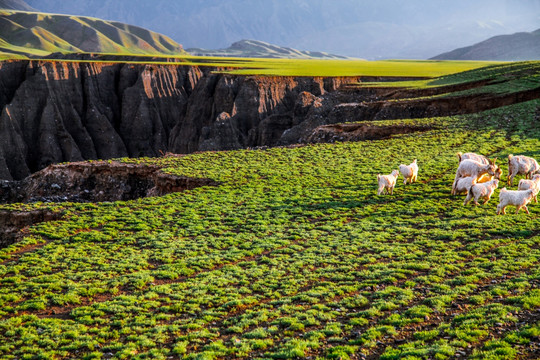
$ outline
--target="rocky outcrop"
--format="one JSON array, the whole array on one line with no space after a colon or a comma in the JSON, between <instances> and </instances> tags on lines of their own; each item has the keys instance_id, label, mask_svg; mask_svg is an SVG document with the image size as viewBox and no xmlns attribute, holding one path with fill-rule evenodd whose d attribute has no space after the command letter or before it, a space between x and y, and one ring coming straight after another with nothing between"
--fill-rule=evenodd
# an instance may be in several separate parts
<instances>
[{"instance_id":1,"label":"rocky outcrop","mask_svg":"<svg viewBox=\"0 0 540 360\"><path fill-rule=\"evenodd\" d=\"M77 162L51 165L20 181L0 181L0 203L47 202L84 202L123 201L152 196L159 196L174 192L179 192L203 186L215 186L219 183L209 179L192 178L164 173L156 166L122 163L114 161L94 161L90 162Z\"/></svg>"},{"instance_id":2,"label":"rocky outcrop","mask_svg":"<svg viewBox=\"0 0 540 360\"><path fill-rule=\"evenodd\" d=\"M124 156L156 156L168 149L168 139L171 130L185 112L189 96L203 73L198 69L191 67L116 64L81 62L30 61L8 61L0 63L0 105L2 109L0 116L0 179L12 179L19 180L53 163L101 158L105 159Z\"/></svg>"},{"instance_id":3,"label":"rocky outcrop","mask_svg":"<svg viewBox=\"0 0 540 360\"><path fill-rule=\"evenodd\" d=\"M277 77L234 76L217 74L212 74L201 79L189 100L186 114L173 129L169 144L171 152L182 153L205 150L227 150L248 147L276 145L284 131L304 121L312 105L319 106L321 99L315 100L320 96L334 91L344 82L358 81L357 77L340 79Z\"/></svg>"}]
</instances>

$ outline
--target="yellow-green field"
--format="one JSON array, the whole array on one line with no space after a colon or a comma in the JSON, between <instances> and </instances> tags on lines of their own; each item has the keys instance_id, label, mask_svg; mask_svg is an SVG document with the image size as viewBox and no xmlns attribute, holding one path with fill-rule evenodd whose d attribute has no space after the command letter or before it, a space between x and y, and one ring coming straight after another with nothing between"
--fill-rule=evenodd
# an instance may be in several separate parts
<instances>
[{"instance_id":1,"label":"yellow-green field","mask_svg":"<svg viewBox=\"0 0 540 360\"><path fill-rule=\"evenodd\" d=\"M167 61L170 57L153 56L152 61L148 61L147 57L142 57L138 60L141 55L122 53L123 57L130 56L130 61L114 58L120 54L100 54L107 59L95 61L111 63L134 63L172 65L198 66L219 68L219 72L237 75L290 76L323 77L340 77L351 76L384 77L434 78L480 68L491 65L500 64L500 62L472 61L439 61L417 60L387 60L377 61L355 60L282 59L271 59L208 57L184 56L175 56L174 61ZM14 56L0 53L0 60L21 59L26 57L19 55ZM66 61L78 61L76 60L62 60Z\"/></svg>"},{"instance_id":2,"label":"yellow-green field","mask_svg":"<svg viewBox=\"0 0 540 360\"><path fill-rule=\"evenodd\" d=\"M454 73L461 72L495 64L497 62L473 61L439 61L417 60L384 60L380 61L348 60L266 59L226 58L205 58L188 56L184 58L188 64L193 65L233 66L239 68L226 71L233 74L253 75L290 76L357 76L390 77L436 77Z\"/></svg>"}]
</instances>

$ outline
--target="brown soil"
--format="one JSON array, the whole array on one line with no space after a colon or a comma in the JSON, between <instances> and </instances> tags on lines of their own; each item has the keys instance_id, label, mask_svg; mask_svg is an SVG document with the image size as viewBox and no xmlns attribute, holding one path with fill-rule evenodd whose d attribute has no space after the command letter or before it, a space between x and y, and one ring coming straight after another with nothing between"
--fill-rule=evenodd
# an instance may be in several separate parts
<instances>
[{"instance_id":1,"label":"brown soil","mask_svg":"<svg viewBox=\"0 0 540 360\"><path fill-rule=\"evenodd\" d=\"M20 240L24 235L24 229L32 225L42 222L53 221L61 219L62 214L48 209L39 209L25 212L23 211L14 211L0 210L0 248L3 248Z\"/></svg>"}]
</instances>

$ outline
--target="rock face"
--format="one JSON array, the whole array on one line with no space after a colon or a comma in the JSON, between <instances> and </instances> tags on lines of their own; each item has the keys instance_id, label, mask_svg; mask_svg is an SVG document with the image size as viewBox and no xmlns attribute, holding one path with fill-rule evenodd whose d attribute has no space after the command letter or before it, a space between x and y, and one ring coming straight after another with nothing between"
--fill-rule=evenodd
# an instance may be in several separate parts
<instances>
[{"instance_id":1,"label":"rock face","mask_svg":"<svg viewBox=\"0 0 540 360\"><path fill-rule=\"evenodd\" d=\"M168 149L168 141L171 130L186 111L189 96L202 75L201 71L193 67L134 65L81 62L31 61L11 61L0 63L0 105L2 109L0 116L0 179L21 179L53 163L125 156L155 156Z\"/></svg>"},{"instance_id":2,"label":"rock face","mask_svg":"<svg viewBox=\"0 0 540 360\"><path fill-rule=\"evenodd\" d=\"M237 77L211 73L211 69L172 65L150 65L91 62L37 61L6 61L0 63L0 179L20 180L52 163L120 157L158 156L167 151L186 153L203 150L222 150L275 144L283 131L302 121L315 98L335 89L343 82L358 81L354 78L346 79L248 77Z\"/></svg>"}]
</instances>

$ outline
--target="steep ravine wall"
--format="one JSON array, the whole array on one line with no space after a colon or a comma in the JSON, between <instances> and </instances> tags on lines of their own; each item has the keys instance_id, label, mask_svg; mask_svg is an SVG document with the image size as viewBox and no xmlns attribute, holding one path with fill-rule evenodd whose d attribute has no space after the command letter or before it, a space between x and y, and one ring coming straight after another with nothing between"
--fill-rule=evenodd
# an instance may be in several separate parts
<instances>
[{"instance_id":1,"label":"steep ravine wall","mask_svg":"<svg viewBox=\"0 0 540 360\"><path fill-rule=\"evenodd\" d=\"M120 157L157 156L164 152L188 153L201 150L221 150L274 144L284 130L302 121L306 111L321 94L334 90L344 82L357 82L357 78L333 79L313 78L228 76L213 73L212 69L173 65L153 65L118 63L52 61L0 61L0 179L19 180L53 163Z\"/></svg>"},{"instance_id":2,"label":"steep ravine wall","mask_svg":"<svg viewBox=\"0 0 540 360\"><path fill-rule=\"evenodd\" d=\"M21 179L52 163L124 156L154 156L168 149L169 134L181 114L185 113L190 93L203 75L197 68L164 66L156 67L141 65L71 62L12 61L0 63L0 179Z\"/></svg>"}]
</instances>

